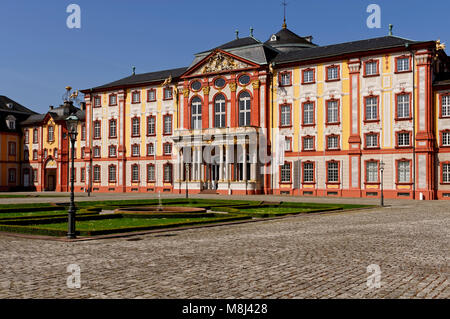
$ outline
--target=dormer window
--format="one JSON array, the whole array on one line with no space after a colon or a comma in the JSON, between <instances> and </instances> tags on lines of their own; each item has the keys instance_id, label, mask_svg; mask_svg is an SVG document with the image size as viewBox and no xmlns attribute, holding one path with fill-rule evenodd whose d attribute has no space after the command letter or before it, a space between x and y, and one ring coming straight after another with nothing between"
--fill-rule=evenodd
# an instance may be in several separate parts
<instances>
[{"instance_id":1,"label":"dormer window","mask_svg":"<svg viewBox=\"0 0 450 319\"><path fill-rule=\"evenodd\" d=\"M12 130L16 129L16 118L14 116L10 115L6 117L6 123L8 128Z\"/></svg>"},{"instance_id":2,"label":"dormer window","mask_svg":"<svg viewBox=\"0 0 450 319\"><path fill-rule=\"evenodd\" d=\"M270 41L272 41L273 42L278 40L278 37L274 34L273 34L270 39Z\"/></svg>"}]
</instances>

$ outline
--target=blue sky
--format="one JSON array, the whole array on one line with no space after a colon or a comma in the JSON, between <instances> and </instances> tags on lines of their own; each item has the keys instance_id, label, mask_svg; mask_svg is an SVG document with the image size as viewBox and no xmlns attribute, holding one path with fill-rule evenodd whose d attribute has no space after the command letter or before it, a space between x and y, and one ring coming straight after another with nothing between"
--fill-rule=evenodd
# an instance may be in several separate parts
<instances>
[{"instance_id":1,"label":"blue sky","mask_svg":"<svg viewBox=\"0 0 450 319\"><path fill-rule=\"evenodd\" d=\"M207 0L184 1L180 0L39 0L0 0L0 94L5 95L38 112L46 112L49 105L60 105L66 84L80 90L114 81L131 74L131 66L137 66L136 72L141 73L186 66L191 63L194 53L209 49L234 39L237 28L241 37L248 36L250 27L254 27L254 36L263 41L282 28L283 8L280 0L229 0L225 1ZM313 35L315 44L324 45L387 35L389 23L394 24L394 35L416 40L435 40L439 38L450 45L450 24L448 18L450 0L419 1L415 0L347 0L343 1L329 0L287 0L287 23L289 29L302 36ZM81 29L69 29L66 25L66 7L73 2L81 7ZM367 14L366 9L371 2L381 6L381 29L369 29L366 25Z\"/></svg>"}]
</instances>

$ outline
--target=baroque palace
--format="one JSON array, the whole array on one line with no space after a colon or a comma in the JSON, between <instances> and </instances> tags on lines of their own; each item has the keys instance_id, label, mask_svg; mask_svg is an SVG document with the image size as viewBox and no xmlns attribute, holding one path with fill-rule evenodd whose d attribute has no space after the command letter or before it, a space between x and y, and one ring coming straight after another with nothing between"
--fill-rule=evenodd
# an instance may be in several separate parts
<instances>
[{"instance_id":1,"label":"baroque palace","mask_svg":"<svg viewBox=\"0 0 450 319\"><path fill-rule=\"evenodd\" d=\"M187 67L142 74L137 74L100 86L84 90L85 101L78 110L68 100L60 107L50 109L47 114L31 114L20 124L23 132L20 141L16 131L1 139L2 154L1 185L4 190L19 186L41 190L69 191L69 144L65 118L73 112L81 119L76 143L75 186L77 192L144 192L246 194L283 194L309 196L379 197L383 189L386 198L450 199L450 61L439 41L414 41L391 35L383 37L324 46L315 45L311 36L300 36L290 31L284 23L282 29L262 42L253 37L252 30L249 37L238 38L210 50L195 54L193 62ZM14 164L8 164L14 158L5 150L10 141L16 142Z\"/></svg>"}]
</instances>

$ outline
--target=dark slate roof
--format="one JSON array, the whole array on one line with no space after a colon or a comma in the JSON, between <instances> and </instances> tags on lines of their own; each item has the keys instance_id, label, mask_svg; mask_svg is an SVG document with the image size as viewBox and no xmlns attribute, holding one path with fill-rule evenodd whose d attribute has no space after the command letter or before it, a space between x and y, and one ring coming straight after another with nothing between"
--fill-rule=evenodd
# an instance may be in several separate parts
<instances>
[{"instance_id":1,"label":"dark slate roof","mask_svg":"<svg viewBox=\"0 0 450 319\"><path fill-rule=\"evenodd\" d=\"M274 60L274 62L279 63L302 61L311 59L338 56L350 53L360 52L364 52L372 50L391 48L404 46L406 43L410 44L423 43L419 41L415 41L393 36L382 37L369 39L344 43L325 46L320 46L312 48L306 48L296 51L280 53Z\"/></svg>"},{"instance_id":2,"label":"dark slate roof","mask_svg":"<svg viewBox=\"0 0 450 319\"><path fill-rule=\"evenodd\" d=\"M13 113L31 114L35 114L37 113L33 111L14 101L7 97L6 96L0 95L0 111L10 112ZM8 107L8 104L12 104L12 108Z\"/></svg>"},{"instance_id":3,"label":"dark slate roof","mask_svg":"<svg viewBox=\"0 0 450 319\"><path fill-rule=\"evenodd\" d=\"M39 123L43 121L48 114L56 121L60 121L65 120L73 111L80 121L85 121L86 116L84 111L72 105L68 104L63 104L56 108L50 110L45 114L36 114L29 116L26 120L21 122L21 125L30 125Z\"/></svg>"},{"instance_id":4,"label":"dark slate roof","mask_svg":"<svg viewBox=\"0 0 450 319\"><path fill-rule=\"evenodd\" d=\"M215 48L218 49L224 49L222 50L228 49L257 44L260 44L261 42L253 37L247 37L243 38L239 38L232 41L226 43Z\"/></svg>"},{"instance_id":5,"label":"dark slate roof","mask_svg":"<svg viewBox=\"0 0 450 319\"><path fill-rule=\"evenodd\" d=\"M20 123L22 125L26 125L38 123L42 122L46 115L47 114L34 114L30 116L25 120Z\"/></svg>"},{"instance_id":6,"label":"dark slate roof","mask_svg":"<svg viewBox=\"0 0 450 319\"><path fill-rule=\"evenodd\" d=\"M172 78L179 77L188 68L184 67L180 68L160 71L140 74L132 75L110 83L92 88L96 90L98 89L115 87L147 83L154 82L164 80L172 76ZM89 90L81 90L84 92Z\"/></svg>"},{"instance_id":7,"label":"dark slate roof","mask_svg":"<svg viewBox=\"0 0 450 319\"><path fill-rule=\"evenodd\" d=\"M316 45L310 42L305 38L299 36L293 32L286 28L283 28L274 35L278 36L276 41L271 41L270 38L265 43L273 46L280 45L285 45L289 44L298 45L303 45L307 47L316 46Z\"/></svg>"}]
</instances>

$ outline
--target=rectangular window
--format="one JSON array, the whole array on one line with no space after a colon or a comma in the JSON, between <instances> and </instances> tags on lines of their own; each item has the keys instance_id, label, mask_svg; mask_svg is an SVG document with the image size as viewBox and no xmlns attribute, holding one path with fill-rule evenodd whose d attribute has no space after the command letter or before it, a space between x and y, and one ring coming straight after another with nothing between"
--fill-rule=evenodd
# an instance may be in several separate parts
<instances>
[{"instance_id":1,"label":"rectangular window","mask_svg":"<svg viewBox=\"0 0 450 319\"><path fill-rule=\"evenodd\" d=\"M154 116L150 116L148 117L147 118L147 135L155 135L156 129L156 117Z\"/></svg>"},{"instance_id":2,"label":"rectangular window","mask_svg":"<svg viewBox=\"0 0 450 319\"><path fill-rule=\"evenodd\" d=\"M280 86L287 86L291 85L291 73L289 72L284 72L280 74Z\"/></svg>"},{"instance_id":3,"label":"rectangular window","mask_svg":"<svg viewBox=\"0 0 450 319\"><path fill-rule=\"evenodd\" d=\"M100 166L94 166L93 169L93 181L96 182L100 182L101 175L100 170Z\"/></svg>"},{"instance_id":4,"label":"rectangular window","mask_svg":"<svg viewBox=\"0 0 450 319\"><path fill-rule=\"evenodd\" d=\"M147 143L147 155L149 156L153 156L154 154L154 145L153 143L149 143L148 145Z\"/></svg>"},{"instance_id":5,"label":"rectangular window","mask_svg":"<svg viewBox=\"0 0 450 319\"><path fill-rule=\"evenodd\" d=\"M32 177L33 182L38 182L38 171L37 169L33 169L32 172L33 176Z\"/></svg>"},{"instance_id":6,"label":"rectangular window","mask_svg":"<svg viewBox=\"0 0 450 319\"><path fill-rule=\"evenodd\" d=\"M140 103L140 92L133 92L132 95L132 102L133 104Z\"/></svg>"},{"instance_id":7,"label":"rectangular window","mask_svg":"<svg viewBox=\"0 0 450 319\"><path fill-rule=\"evenodd\" d=\"M132 165L131 170L132 168L132 182L139 182L139 166L137 165Z\"/></svg>"},{"instance_id":8,"label":"rectangular window","mask_svg":"<svg viewBox=\"0 0 450 319\"><path fill-rule=\"evenodd\" d=\"M327 67L326 72L327 70L327 81L338 80L339 78L339 67L337 66L333 66L331 67Z\"/></svg>"},{"instance_id":9,"label":"rectangular window","mask_svg":"<svg viewBox=\"0 0 450 319\"><path fill-rule=\"evenodd\" d=\"M365 120L368 121L374 121L378 120L378 97L372 96L374 97L366 97L365 100Z\"/></svg>"},{"instance_id":10,"label":"rectangular window","mask_svg":"<svg viewBox=\"0 0 450 319\"><path fill-rule=\"evenodd\" d=\"M48 129L48 140L49 142L53 142L54 140L54 127L52 126L48 126L47 131Z\"/></svg>"},{"instance_id":11,"label":"rectangular window","mask_svg":"<svg viewBox=\"0 0 450 319\"><path fill-rule=\"evenodd\" d=\"M285 140L285 151L289 151L288 152L292 151L291 148L291 144L292 140L291 137L286 137Z\"/></svg>"},{"instance_id":12,"label":"rectangular window","mask_svg":"<svg viewBox=\"0 0 450 319\"><path fill-rule=\"evenodd\" d=\"M35 129L33 131L33 144L37 144L38 142L38 131L39 130Z\"/></svg>"},{"instance_id":13,"label":"rectangular window","mask_svg":"<svg viewBox=\"0 0 450 319\"><path fill-rule=\"evenodd\" d=\"M170 115L165 115L164 118L164 133L165 135L169 135L172 134L172 116Z\"/></svg>"},{"instance_id":14,"label":"rectangular window","mask_svg":"<svg viewBox=\"0 0 450 319\"><path fill-rule=\"evenodd\" d=\"M164 88L164 100L167 100L172 99L172 88Z\"/></svg>"},{"instance_id":15,"label":"rectangular window","mask_svg":"<svg viewBox=\"0 0 450 319\"><path fill-rule=\"evenodd\" d=\"M441 98L441 116L444 117L450 117L450 95L443 95Z\"/></svg>"},{"instance_id":16,"label":"rectangular window","mask_svg":"<svg viewBox=\"0 0 450 319\"><path fill-rule=\"evenodd\" d=\"M164 143L163 145L163 149L164 155L171 155L172 153L172 144L170 143Z\"/></svg>"},{"instance_id":17,"label":"rectangular window","mask_svg":"<svg viewBox=\"0 0 450 319\"><path fill-rule=\"evenodd\" d=\"M378 62L376 61L365 62L365 75L367 76L378 75Z\"/></svg>"},{"instance_id":18,"label":"rectangular window","mask_svg":"<svg viewBox=\"0 0 450 319\"><path fill-rule=\"evenodd\" d=\"M397 145L400 147L410 146L410 133L408 132L404 133L398 133L397 138Z\"/></svg>"},{"instance_id":19,"label":"rectangular window","mask_svg":"<svg viewBox=\"0 0 450 319\"><path fill-rule=\"evenodd\" d=\"M448 132L442 132L442 146L450 146L450 132L446 131Z\"/></svg>"},{"instance_id":20,"label":"rectangular window","mask_svg":"<svg viewBox=\"0 0 450 319\"><path fill-rule=\"evenodd\" d=\"M115 157L117 156L116 147L117 146L112 145L110 146L109 147L109 157Z\"/></svg>"},{"instance_id":21,"label":"rectangular window","mask_svg":"<svg viewBox=\"0 0 450 319\"><path fill-rule=\"evenodd\" d=\"M108 176L109 180L109 182L116 182L116 166L114 165L110 165L112 166L109 166Z\"/></svg>"},{"instance_id":22,"label":"rectangular window","mask_svg":"<svg viewBox=\"0 0 450 319\"><path fill-rule=\"evenodd\" d=\"M93 129L94 133L93 131L94 135L93 138L96 139L100 139L101 137L101 122L99 121L94 121L94 127Z\"/></svg>"},{"instance_id":23,"label":"rectangular window","mask_svg":"<svg viewBox=\"0 0 450 319\"><path fill-rule=\"evenodd\" d=\"M405 72L410 70L410 58L408 57L402 57L396 59L397 70L395 71L400 72Z\"/></svg>"},{"instance_id":24,"label":"rectangular window","mask_svg":"<svg viewBox=\"0 0 450 319\"><path fill-rule=\"evenodd\" d=\"M281 166L281 182L290 182L291 180L291 164L289 163L285 163L285 164Z\"/></svg>"},{"instance_id":25,"label":"rectangular window","mask_svg":"<svg viewBox=\"0 0 450 319\"><path fill-rule=\"evenodd\" d=\"M314 103L310 102L308 102L303 104L303 120L302 118L303 123L301 124L306 125L314 125L314 117L315 119L314 112Z\"/></svg>"},{"instance_id":26,"label":"rectangular window","mask_svg":"<svg viewBox=\"0 0 450 319\"><path fill-rule=\"evenodd\" d=\"M401 94L397 95L397 118L400 119L409 119L410 117L410 95L408 94Z\"/></svg>"},{"instance_id":27,"label":"rectangular window","mask_svg":"<svg viewBox=\"0 0 450 319\"><path fill-rule=\"evenodd\" d=\"M339 112L338 107L339 109L338 101L336 100L329 100L331 101L327 101L327 122L328 124L339 123Z\"/></svg>"},{"instance_id":28,"label":"rectangular window","mask_svg":"<svg viewBox=\"0 0 450 319\"><path fill-rule=\"evenodd\" d=\"M371 162L366 162L366 181L369 183L377 183L378 181L378 163L375 161L369 161Z\"/></svg>"},{"instance_id":29,"label":"rectangular window","mask_svg":"<svg viewBox=\"0 0 450 319\"><path fill-rule=\"evenodd\" d=\"M339 149L339 137L337 136L328 136L327 139L327 149L331 149L329 150L335 149Z\"/></svg>"},{"instance_id":30,"label":"rectangular window","mask_svg":"<svg viewBox=\"0 0 450 319\"><path fill-rule=\"evenodd\" d=\"M410 181L410 161L399 161L398 164L398 182L401 183L409 183Z\"/></svg>"},{"instance_id":31,"label":"rectangular window","mask_svg":"<svg viewBox=\"0 0 450 319\"><path fill-rule=\"evenodd\" d=\"M132 119L132 137L136 137L140 136L140 119L136 117Z\"/></svg>"},{"instance_id":32,"label":"rectangular window","mask_svg":"<svg viewBox=\"0 0 450 319\"><path fill-rule=\"evenodd\" d=\"M147 101L150 102L155 101L156 99L156 91L155 89L151 89L147 91Z\"/></svg>"},{"instance_id":33,"label":"rectangular window","mask_svg":"<svg viewBox=\"0 0 450 319\"><path fill-rule=\"evenodd\" d=\"M289 126L291 126L291 106L289 105L281 105L280 109L281 115L280 122L280 126L284 127Z\"/></svg>"},{"instance_id":34,"label":"rectangular window","mask_svg":"<svg viewBox=\"0 0 450 319\"><path fill-rule=\"evenodd\" d=\"M12 168L8 170L8 177L9 175L8 179L9 183L15 183L16 181L16 169Z\"/></svg>"},{"instance_id":35,"label":"rectangular window","mask_svg":"<svg viewBox=\"0 0 450 319\"><path fill-rule=\"evenodd\" d=\"M378 146L378 134L367 134L366 137L366 148L377 148Z\"/></svg>"},{"instance_id":36,"label":"rectangular window","mask_svg":"<svg viewBox=\"0 0 450 319\"><path fill-rule=\"evenodd\" d=\"M164 182L167 183L171 183L172 181L172 165L168 164L164 165Z\"/></svg>"},{"instance_id":37,"label":"rectangular window","mask_svg":"<svg viewBox=\"0 0 450 319\"><path fill-rule=\"evenodd\" d=\"M450 165L449 163L445 163L443 164L442 165L442 182L445 183L450 183Z\"/></svg>"},{"instance_id":38,"label":"rectangular window","mask_svg":"<svg viewBox=\"0 0 450 319\"><path fill-rule=\"evenodd\" d=\"M81 168L80 173L80 180L81 182L85 182L85 168Z\"/></svg>"},{"instance_id":39,"label":"rectangular window","mask_svg":"<svg viewBox=\"0 0 450 319\"><path fill-rule=\"evenodd\" d=\"M307 163L303 163L303 182L306 183L310 183L314 182L314 163L310 162L305 162Z\"/></svg>"},{"instance_id":40,"label":"rectangular window","mask_svg":"<svg viewBox=\"0 0 450 319\"><path fill-rule=\"evenodd\" d=\"M100 147L97 146L93 148L93 157L98 158L101 156Z\"/></svg>"},{"instance_id":41,"label":"rectangular window","mask_svg":"<svg viewBox=\"0 0 450 319\"><path fill-rule=\"evenodd\" d=\"M314 138L312 137L304 137L303 140L303 150L307 151L314 150Z\"/></svg>"},{"instance_id":42,"label":"rectangular window","mask_svg":"<svg viewBox=\"0 0 450 319\"><path fill-rule=\"evenodd\" d=\"M101 97L97 96L95 97L94 98L94 107L101 107Z\"/></svg>"},{"instance_id":43,"label":"rectangular window","mask_svg":"<svg viewBox=\"0 0 450 319\"><path fill-rule=\"evenodd\" d=\"M9 142L8 145L8 155L13 156L17 155L16 154L16 143L14 142Z\"/></svg>"},{"instance_id":44,"label":"rectangular window","mask_svg":"<svg viewBox=\"0 0 450 319\"><path fill-rule=\"evenodd\" d=\"M33 150L33 160L38 160L38 151L37 150Z\"/></svg>"},{"instance_id":45,"label":"rectangular window","mask_svg":"<svg viewBox=\"0 0 450 319\"><path fill-rule=\"evenodd\" d=\"M327 181L330 183L335 183L339 182L339 166L338 162L328 162L327 165Z\"/></svg>"},{"instance_id":46,"label":"rectangular window","mask_svg":"<svg viewBox=\"0 0 450 319\"><path fill-rule=\"evenodd\" d=\"M117 105L117 95L110 95L109 98L109 104L110 106L114 106Z\"/></svg>"},{"instance_id":47,"label":"rectangular window","mask_svg":"<svg viewBox=\"0 0 450 319\"><path fill-rule=\"evenodd\" d=\"M154 182L155 180L155 166L153 164L149 164L148 166L147 164L147 181L150 182Z\"/></svg>"},{"instance_id":48,"label":"rectangular window","mask_svg":"<svg viewBox=\"0 0 450 319\"><path fill-rule=\"evenodd\" d=\"M133 146L132 144L132 156L135 157L139 157L140 155L140 148L138 144L134 144Z\"/></svg>"},{"instance_id":49,"label":"rectangular window","mask_svg":"<svg viewBox=\"0 0 450 319\"><path fill-rule=\"evenodd\" d=\"M81 126L81 140L84 141L86 140L86 126L87 125L83 124Z\"/></svg>"},{"instance_id":50,"label":"rectangular window","mask_svg":"<svg viewBox=\"0 0 450 319\"><path fill-rule=\"evenodd\" d=\"M27 128L24 132L24 140L27 145L29 142L29 131Z\"/></svg>"},{"instance_id":51,"label":"rectangular window","mask_svg":"<svg viewBox=\"0 0 450 319\"><path fill-rule=\"evenodd\" d=\"M311 83L315 82L314 75L314 70L312 69L308 69L310 70L304 70L303 73L303 83Z\"/></svg>"},{"instance_id":52,"label":"rectangular window","mask_svg":"<svg viewBox=\"0 0 450 319\"><path fill-rule=\"evenodd\" d=\"M116 138L117 136L117 121L115 120L110 120L109 123L109 137L112 138Z\"/></svg>"}]
</instances>

